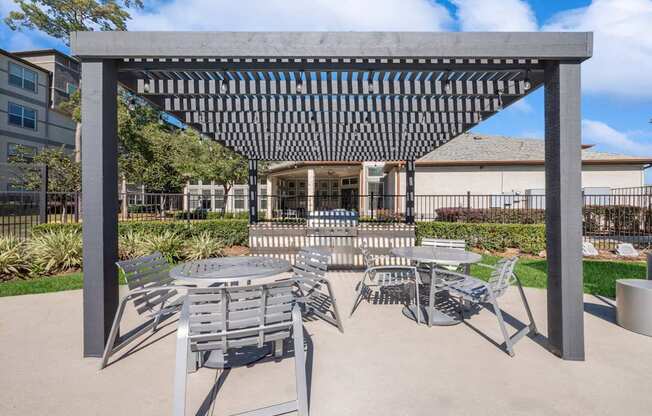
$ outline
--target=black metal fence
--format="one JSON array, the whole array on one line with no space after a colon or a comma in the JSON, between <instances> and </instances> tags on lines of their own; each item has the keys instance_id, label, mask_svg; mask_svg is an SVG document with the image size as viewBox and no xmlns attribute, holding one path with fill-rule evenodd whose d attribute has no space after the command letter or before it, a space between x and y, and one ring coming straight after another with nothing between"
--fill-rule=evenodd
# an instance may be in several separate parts
<instances>
[{"instance_id":1,"label":"black metal fence","mask_svg":"<svg viewBox=\"0 0 652 416\"><path fill-rule=\"evenodd\" d=\"M629 242L640 248L652 248L652 193L645 187L636 194L635 189L604 195L583 195L583 236L601 249L610 249L620 242ZM458 195L416 195L415 200L415 220L420 221L434 221L512 224L539 224L545 222L545 195L478 195L467 193ZM130 192L119 195L118 215L120 221L143 220L176 220L195 221L207 219L248 217L248 202L245 195L230 193L227 197L204 194L174 194ZM357 211L361 222L401 222L405 220L405 195L363 195L351 194L299 196L259 195L258 205L259 221L300 221L307 217L308 212L341 209ZM0 191L0 234L27 238L33 225L45 223L74 223L82 221L81 193Z\"/></svg>"}]
</instances>

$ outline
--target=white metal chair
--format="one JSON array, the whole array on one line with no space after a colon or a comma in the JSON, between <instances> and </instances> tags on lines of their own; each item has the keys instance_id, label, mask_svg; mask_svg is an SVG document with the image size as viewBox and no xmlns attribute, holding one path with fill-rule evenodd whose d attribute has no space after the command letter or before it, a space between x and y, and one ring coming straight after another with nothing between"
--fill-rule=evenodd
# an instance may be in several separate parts
<instances>
[{"instance_id":1,"label":"white metal chair","mask_svg":"<svg viewBox=\"0 0 652 416\"><path fill-rule=\"evenodd\" d=\"M294 400L238 414L267 416L280 415L296 411L301 416L309 416L306 374L306 360L301 312L293 293L294 284L291 280L277 283L242 287L225 287L202 289L189 289L181 312L177 335L176 362L174 388L174 416L185 416L186 407L187 373L196 371L205 364L207 356L217 354L219 360L223 361L232 352L238 352L245 348L263 347L274 344L275 355L280 358L283 354L284 341L291 338L293 342L297 396Z\"/></svg>"},{"instance_id":2,"label":"white metal chair","mask_svg":"<svg viewBox=\"0 0 652 416\"><path fill-rule=\"evenodd\" d=\"M376 266L376 258L372 255L367 244L363 241L360 247L365 265L366 269L362 278L356 286L356 291L357 295L353 303L349 316L351 317L361 302L364 297L368 297L371 293L372 287L381 290L385 288L391 288L411 286L414 296L417 313L417 324L421 323L421 311L419 299L419 287L417 273L417 268L410 266Z\"/></svg>"},{"instance_id":3,"label":"white metal chair","mask_svg":"<svg viewBox=\"0 0 652 416\"><path fill-rule=\"evenodd\" d=\"M526 297L520 281L514 271L518 257L500 259L495 266L481 265L493 269L490 277L487 282L469 275L441 269L437 269L436 273L453 279L448 280L447 287L450 295L471 303L479 305L491 304L499 324L500 329L504 339L504 346L510 356L514 356L513 346L528 333L537 334L537 329ZM503 318L503 314L496 300L505 293L511 284L516 284L529 320L527 325L513 335L509 335Z\"/></svg>"},{"instance_id":4,"label":"white metal chair","mask_svg":"<svg viewBox=\"0 0 652 416\"><path fill-rule=\"evenodd\" d=\"M116 263L118 268L124 275L130 290L128 294L121 300L113 322L101 361L100 369L105 368L110 357L141 335L149 331L156 332L158 325L179 311L183 302L183 298L177 290L179 286L173 285L173 280L169 275L170 265L159 252L150 255ZM138 314L147 316L147 321L118 337L120 325L126 306L131 301Z\"/></svg>"},{"instance_id":5,"label":"white metal chair","mask_svg":"<svg viewBox=\"0 0 652 416\"><path fill-rule=\"evenodd\" d=\"M294 276L290 279L295 283L297 291L297 301L303 305L306 315L312 314L329 323L337 327L340 332L344 332L337 305L335 296L330 281L327 279L326 274L330 257L318 251L308 248L304 248L297 254L293 270Z\"/></svg>"},{"instance_id":6,"label":"white metal chair","mask_svg":"<svg viewBox=\"0 0 652 416\"><path fill-rule=\"evenodd\" d=\"M466 241L462 240L446 239L423 238L421 242L421 246L428 246L444 248L448 248L460 250L466 250ZM451 264L453 265L441 266L444 268L455 271L465 272L469 271L464 269L465 265L457 264Z\"/></svg>"}]
</instances>

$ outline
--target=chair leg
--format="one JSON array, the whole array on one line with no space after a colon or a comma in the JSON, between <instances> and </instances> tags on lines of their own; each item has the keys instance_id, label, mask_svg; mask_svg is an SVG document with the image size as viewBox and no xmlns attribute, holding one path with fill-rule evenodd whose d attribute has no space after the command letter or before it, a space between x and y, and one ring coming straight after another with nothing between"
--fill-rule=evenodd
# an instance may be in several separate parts
<instances>
[{"instance_id":1,"label":"chair leg","mask_svg":"<svg viewBox=\"0 0 652 416\"><path fill-rule=\"evenodd\" d=\"M174 381L173 416L185 416L186 400L186 395L189 354L189 342L187 336L187 326L185 333L179 333L177 337L176 349L175 377Z\"/></svg>"},{"instance_id":2,"label":"chair leg","mask_svg":"<svg viewBox=\"0 0 652 416\"><path fill-rule=\"evenodd\" d=\"M507 330L500 307L499 307L495 297L489 288L489 300L492 305L495 314L498 320L499 326L505 342L506 349L509 355L513 357L515 355L513 350L513 346L511 338L508 333Z\"/></svg>"},{"instance_id":3,"label":"chair leg","mask_svg":"<svg viewBox=\"0 0 652 416\"><path fill-rule=\"evenodd\" d=\"M367 272L365 272L362 279L359 283L358 286L359 286L357 290L356 291L357 295L354 301L350 312L349 317L351 317L359 305L365 292L366 288L365 282L367 274Z\"/></svg>"},{"instance_id":4,"label":"chair leg","mask_svg":"<svg viewBox=\"0 0 652 416\"><path fill-rule=\"evenodd\" d=\"M420 305L420 299L419 284L415 277L414 286L415 284L415 303L417 311L416 317L417 319L417 324L420 325L422 320L422 313Z\"/></svg>"},{"instance_id":5,"label":"chair leg","mask_svg":"<svg viewBox=\"0 0 652 416\"><path fill-rule=\"evenodd\" d=\"M434 276L434 271L432 274L429 291L429 295L428 316L428 321L427 323L429 327L432 327L432 321L434 313L435 308L436 294L436 286Z\"/></svg>"},{"instance_id":6,"label":"chair leg","mask_svg":"<svg viewBox=\"0 0 652 416\"><path fill-rule=\"evenodd\" d=\"M120 322L126 306L128 298L124 298L121 302L115 316L103 354L100 366L100 370L105 368L112 353L119 330L120 326Z\"/></svg>"},{"instance_id":7,"label":"chair leg","mask_svg":"<svg viewBox=\"0 0 652 416\"><path fill-rule=\"evenodd\" d=\"M344 332L338 309L336 299L330 283L328 280L325 280L326 285L328 292L328 294L330 298L332 303L333 311L337 326L340 332L342 333Z\"/></svg>"},{"instance_id":8,"label":"chair leg","mask_svg":"<svg viewBox=\"0 0 652 416\"><path fill-rule=\"evenodd\" d=\"M526 311L529 321L529 325L530 331L533 335L537 335L538 331L535 322L530 308L529 303L526 297L521 283L519 277L514 274L516 281L518 290Z\"/></svg>"},{"instance_id":9,"label":"chair leg","mask_svg":"<svg viewBox=\"0 0 652 416\"><path fill-rule=\"evenodd\" d=\"M304 348L303 325L300 310L297 305L292 310L293 320L293 341L295 357L295 370L297 397L297 411L299 416L309 416L309 409L307 389L306 364L306 358Z\"/></svg>"}]
</instances>

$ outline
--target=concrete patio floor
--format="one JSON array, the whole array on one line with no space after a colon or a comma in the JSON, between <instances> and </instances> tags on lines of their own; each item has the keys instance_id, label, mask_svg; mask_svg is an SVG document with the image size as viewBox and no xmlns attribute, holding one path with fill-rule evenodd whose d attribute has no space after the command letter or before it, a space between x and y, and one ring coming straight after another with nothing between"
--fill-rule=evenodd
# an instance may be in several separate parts
<instances>
[{"instance_id":1,"label":"concrete patio floor","mask_svg":"<svg viewBox=\"0 0 652 416\"><path fill-rule=\"evenodd\" d=\"M467 322L475 328L465 324L449 327L418 326L401 315L401 305L376 305L363 302L352 319L347 317L353 298L353 287L361 274L348 272L334 272L330 274L344 318L345 334L340 334L334 327L319 321L306 322L305 329L310 336L309 371L312 415L587 415L649 415L652 404L649 388L652 371L652 338L628 332L614 324L614 311L597 297L585 296L587 362L563 362L544 349L546 324L545 290L526 289L541 335L535 339L526 338L516 345L516 356L512 359L486 337L502 343L494 314L484 310ZM171 323L120 358L103 371L98 371L98 359L82 359L82 301L81 291L0 298L0 415L171 415L175 345L175 323ZM189 375L187 414L229 414L292 399L294 392L293 358L278 362L270 361L224 373L206 369ZM512 288L502 299L502 309L516 319L526 322L516 289ZM127 321L136 322L132 314Z\"/></svg>"}]
</instances>

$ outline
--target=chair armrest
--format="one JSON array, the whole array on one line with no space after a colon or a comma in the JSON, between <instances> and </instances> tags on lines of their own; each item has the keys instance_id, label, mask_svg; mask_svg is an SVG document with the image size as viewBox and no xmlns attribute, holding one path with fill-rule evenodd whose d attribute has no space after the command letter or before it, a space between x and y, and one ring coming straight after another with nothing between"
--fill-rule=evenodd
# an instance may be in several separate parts
<instances>
[{"instance_id":1,"label":"chair armrest","mask_svg":"<svg viewBox=\"0 0 652 416\"><path fill-rule=\"evenodd\" d=\"M482 263L475 263L474 265L490 269L495 270L495 268L494 266Z\"/></svg>"},{"instance_id":2,"label":"chair armrest","mask_svg":"<svg viewBox=\"0 0 652 416\"><path fill-rule=\"evenodd\" d=\"M473 276L466 274L453 271L445 269L435 269L435 275L449 275L457 277L461 279L474 278Z\"/></svg>"}]
</instances>

